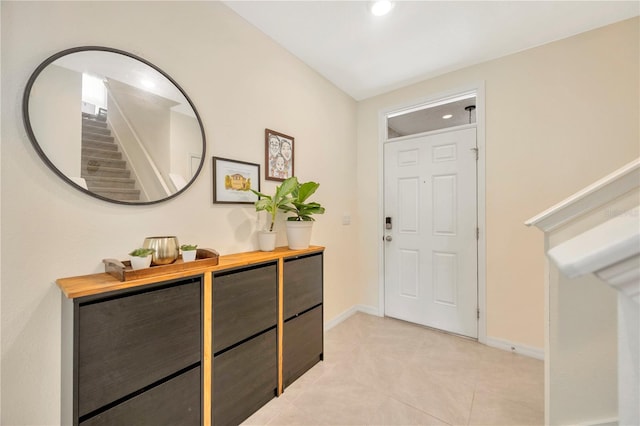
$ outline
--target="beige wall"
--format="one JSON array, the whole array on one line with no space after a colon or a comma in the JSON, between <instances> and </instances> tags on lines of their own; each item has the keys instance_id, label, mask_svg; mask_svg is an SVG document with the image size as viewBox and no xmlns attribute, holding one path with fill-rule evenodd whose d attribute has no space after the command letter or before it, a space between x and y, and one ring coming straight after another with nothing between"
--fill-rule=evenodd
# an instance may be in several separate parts
<instances>
[{"instance_id":1,"label":"beige wall","mask_svg":"<svg viewBox=\"0 0 640 426\"><path fill-rule=\"evenodd\" d=\"M324 204L328 212L317 220L312 242L327 246L325 261L325 319L329 321L359 301L352 255L356 250L356 225L342 226L342 213L355 211L354 190L355 172L356 102L219 3L212 2L2 2L2 162L1 167L2 223L1 306L2 362L2 425L59 424L60 418L61 312L60 293L53 281L57 278L103 271L101 258L124 257L129 250L140 245L145 236L161 234L177 235L180 240L218 249L222 254L256 249L257 215L251 205L212 205L211 159L213 155L263 164L264 160L264 131L267 127L295 137L295 171L301 179L321 182L316 199ZM181 85L198 109L204 123L207 140L207 156L201 177L180 197L158 205L133 207L106 203L87 196L65 184L44 165L28 141L21 120L21 95L28 78L40 62L57 51L80 45L103 45L130 51L158 65ZM271 192L276 185L263 182L262 190ZM281 228L280 244L286 242Z\"/></svg>"},{"instance_id":2,"label":"beige wall","mask_svg":"<svg viewBox=\"0 0 640 426\"><path fill-rule=\"evenodd\" d=\"M635 18L567 39L460 70L360 102L358 106L358 145L357 149L359 204L361 218L360 247L362 264L377 265L380 243L377 238L381 223L376 213L380 202L378 187L380 172L378 114L380 110L483 81L486 92L486 169L487 337L541 349L544 345L544 266L542 233L522 225L527 219L639 156L639 20ZM363 269L362 304L378 306L378 271L374 268Z\"/></svg>"}]
</instances>

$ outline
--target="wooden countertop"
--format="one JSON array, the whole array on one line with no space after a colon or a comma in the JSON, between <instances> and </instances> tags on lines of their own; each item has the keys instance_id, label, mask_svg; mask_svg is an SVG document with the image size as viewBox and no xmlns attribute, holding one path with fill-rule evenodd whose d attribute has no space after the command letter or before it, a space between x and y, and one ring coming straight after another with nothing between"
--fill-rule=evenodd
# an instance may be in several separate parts
<instances>
[{"instance_id":1,"label":"wooden countertop","mask_svg":"<svg viewBox=\"0 0 640 426\"><path fill-rule=\"evenodd\" d=\"M104 273L57 279L56 282L67 298L71 299L139 286L157 282L212 272L275 260L324 251L324 246L311 246L307 249L301 250L291 250L287 247L279 247L271 252L253 251L220 256L218 265L202 267L196 267L183 271L128 281L120 281L111 275Z\"/></svg>"}]
</instances>

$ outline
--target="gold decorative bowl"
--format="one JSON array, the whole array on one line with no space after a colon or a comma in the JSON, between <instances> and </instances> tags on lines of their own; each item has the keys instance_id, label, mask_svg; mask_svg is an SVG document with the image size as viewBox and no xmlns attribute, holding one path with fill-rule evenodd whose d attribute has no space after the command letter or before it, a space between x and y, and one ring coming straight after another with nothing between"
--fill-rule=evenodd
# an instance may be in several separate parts
<instances>
[{"instance_id":1,"label":"gold decorative bowl","mask_svg":"<svg viewBox=\"0 0 640 426\"><path fill-rule=\"evenodd\" d=\"M150 248L155 250L152 256L152 265L164 265L173 263L178 258L179 252L179 243L177 237L173 236L159 236L155 237L149 237L145 238L143 245L144 248Z\"/></svg>"}]
</instances>

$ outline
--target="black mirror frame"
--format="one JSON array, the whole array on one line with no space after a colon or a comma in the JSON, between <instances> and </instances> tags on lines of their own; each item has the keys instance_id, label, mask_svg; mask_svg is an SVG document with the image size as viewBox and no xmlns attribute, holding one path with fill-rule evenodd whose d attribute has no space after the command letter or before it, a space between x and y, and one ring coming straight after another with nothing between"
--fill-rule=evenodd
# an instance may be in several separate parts
<instances>
[{"instance_id":1,"label":"black mirror frame","mask_svg":"<svg viewBox=\"0 0 640 426\"><path fill-rule=\"evenodd\" d=\"M112 203L124 205L150 205L160 203L174 198L186 191L195 181L202 170L206 156L206 140L204 128L202 121L198 112L190 98L178 83L166 73L155 65L144 59L128 52L113 48L101 46L81 46L63 50L57 53L44 60L35 70L30 77L24 91L22 103L22 110L23 122L28 136L32 145L45 164L57 175L64 181L76 189L95 198ZM102 51L112 53L120 54L141 62L155 70L167 79L178 89L188 102L194 113L200 128L202 140L202 154L200 164L196 172L189 182L182 189L171 195L157 200L138 202L130 202L111 199L94 193L80 186L74 182L56 167L46 155L39 144L33 130L29 116L29 100L32 88L36 80L42 71L49 65L58 59L69 54L85 51Z\"/></svg>"}]
</instances>

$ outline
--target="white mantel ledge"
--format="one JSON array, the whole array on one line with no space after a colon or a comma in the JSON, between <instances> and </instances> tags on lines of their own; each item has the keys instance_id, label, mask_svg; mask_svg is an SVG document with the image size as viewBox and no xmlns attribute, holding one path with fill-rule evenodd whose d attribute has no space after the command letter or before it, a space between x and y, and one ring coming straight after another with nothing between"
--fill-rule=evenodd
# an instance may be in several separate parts
<instances>
[{"instance_id":1,"label":"white mantel ledge","mask_svg":"<svg viewBox=\"0 0 640 426\"><path fill-rule=\"evenodd\" d=\"M640 180L640 157L564 200L525 222L526 226L536 226L544 232L550 232L573 220L577 217L604 205L629 191L638 187Z\"/></svg>"},{"instance_id":2,"label":"white mantel ledge","mask_svg":"<svg viewBox=\"0 0 640 426\"><path fill-rule=\"evenodd\" d=\"M563 274L570 278L575 278L586 274L593 273L608 284L640 304L640 205L595 227L551 249L548 253L549 257Z\"/></svg>"}]
</instances>

